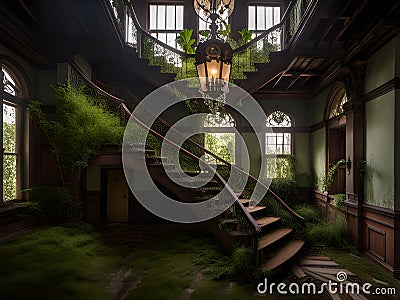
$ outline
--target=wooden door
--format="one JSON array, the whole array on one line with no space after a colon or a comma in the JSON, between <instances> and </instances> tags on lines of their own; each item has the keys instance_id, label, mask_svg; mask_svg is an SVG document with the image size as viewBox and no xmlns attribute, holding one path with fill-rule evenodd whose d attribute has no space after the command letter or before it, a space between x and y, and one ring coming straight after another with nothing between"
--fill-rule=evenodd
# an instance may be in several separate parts
<instances>
[{"instance_id":1,"label":"wooden door","mask_svg":"<svg viewBox=\"0 0 400 300\"><path fill-rule=\"evenodd\" d=\"M107 222L128 222L128 209L129 189L125 177L124 173L122 169L111 169L107 171Z\"/></svg>"}]
</instances>

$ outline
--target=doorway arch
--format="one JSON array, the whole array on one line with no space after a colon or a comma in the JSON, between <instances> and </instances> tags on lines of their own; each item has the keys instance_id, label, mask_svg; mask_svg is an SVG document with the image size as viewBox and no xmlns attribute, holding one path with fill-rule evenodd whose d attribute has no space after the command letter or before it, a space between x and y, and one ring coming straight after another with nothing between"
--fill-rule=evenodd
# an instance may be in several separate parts
<instances>
[{"instance_id":1,"label":"doorway arch","mask_svg":"<svg viewBox=\"0 0 400 300\"><path fill-rule=\"evenodd\" d=\"M326 174L331 166L342 159L346 160L346 117L344 112L343 105L348 102L348 98L345 85L340 82L335 84L334 84L328 96L324 113L324 119L326 123L326 143L327 147L326 156ZM334 180L329 190L330 194L346 194L346 167L344 163L338 169L334 177Z\"/></svg>"}]
</instances>

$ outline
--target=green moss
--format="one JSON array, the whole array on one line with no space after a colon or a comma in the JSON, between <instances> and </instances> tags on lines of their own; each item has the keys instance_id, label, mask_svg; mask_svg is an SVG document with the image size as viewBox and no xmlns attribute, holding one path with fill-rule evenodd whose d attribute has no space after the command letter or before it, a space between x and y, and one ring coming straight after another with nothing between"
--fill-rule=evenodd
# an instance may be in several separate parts
<instances>
[{"instance_id":1,"label":"green moss","mask_svg":"<svg viewBox=\"0 0 400 300\"><path fill-rule=\"evenodd\" d=\"M105 246L99 234L83 228L52 227L37 229L11 242L0 246L0 279L2 283L0 287L0 293L2 299L107 299L111 296L104 288L109 278L109 270L116 267L118 260L107 246Z\"/></svg>"},{"instance_id":2,"label":"green moss","mask_svg":"<svg viewBox=\"0 0 400 300\"><path fill-rule=\"evenodd\" d=\"M355 274L363 280L376 286L375 281L372 279L375 278L388 283L388 287L395 287L399 292L400 288L400 282L397 280L389 273L377 265L369 259L363 255L358 257L350 254L350 253L342 251L338 251L331 248L323 249L323 253L337 263L342 267L347 269Z\"/></svg>"}]
</instances>

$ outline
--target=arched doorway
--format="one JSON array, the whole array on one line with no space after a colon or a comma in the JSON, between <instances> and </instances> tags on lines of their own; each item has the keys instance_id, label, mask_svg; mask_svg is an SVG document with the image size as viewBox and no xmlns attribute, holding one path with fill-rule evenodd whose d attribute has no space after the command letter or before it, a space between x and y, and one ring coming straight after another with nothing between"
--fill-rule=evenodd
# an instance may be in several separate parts
<instances>
[{"instance_id":1,"label":"arched doorway","mask_svg":"<svg viewBox=\"0 0 400 300\"><path fill-rule=\"evenodd\" d=\"M344 113L343 106L348 100L345 86L339 82L332 89L328 97L324 117L327 125L326 129L327 147L326 156L327 154L326 163L326 172L328 172L329 168L341 160L346 160L346 117ZM329 194L344 194L346 191L346 164L341 164L334 175L334 180L329 189Z\"/></svg>"}]
</instances>

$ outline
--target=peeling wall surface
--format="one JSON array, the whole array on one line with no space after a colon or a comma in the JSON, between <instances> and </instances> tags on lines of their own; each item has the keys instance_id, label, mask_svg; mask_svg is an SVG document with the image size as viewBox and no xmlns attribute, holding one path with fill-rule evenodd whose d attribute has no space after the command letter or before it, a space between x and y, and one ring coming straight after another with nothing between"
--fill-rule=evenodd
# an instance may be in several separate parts
<instances>
[{"instance_id":1,"label":"peeling wall surface","mask_svg":"<svg viewBox=\"0 0 400 300\"><path fill-rule=\"evenodd\" d=\"M365 203L385 208L395 209L395 153L396 141L395 137L396 131L395 121L396 99L396 91L392 90L370 101L365 104L365 155L366 163L364 193ZM380 87L394 78L396 74L396 53L399 47L399 38L395 38L386 45L368 60L365 76L364 86L366 94Z\"/></svg>"}]
</instances>

